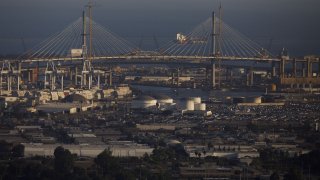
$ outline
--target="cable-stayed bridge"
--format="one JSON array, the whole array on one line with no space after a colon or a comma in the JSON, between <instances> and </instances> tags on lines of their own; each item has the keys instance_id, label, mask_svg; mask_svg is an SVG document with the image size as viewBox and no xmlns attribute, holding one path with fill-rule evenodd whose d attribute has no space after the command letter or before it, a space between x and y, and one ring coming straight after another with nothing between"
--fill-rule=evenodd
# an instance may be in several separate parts
<instances>
[{"instance_id":1,"label":"cable-stayed bridge","mask_svg":"<svg viewBox=\"0 0 320 180\"><path fill-rule=\"evenodd\" d=\"M100 76L105 74L105 71L93 67L92 63L97 62L120 61L124 60L134 63L137 61L145 60L145 62L161 62L165 64L171 61L194 62L192 61L211 63L211 81L212 87L215 87L216 81L216 63L220 65L221 61L234 61L239 62L244 66L248 66L248 61L259 62L273 62L272 69L273 76L275 76L276 67L274 62L278 62L280 78L285 79L285 64L289 61L293 63L293 71L296 75L296 66L298 62L307 63L307 75L302 75L312 79L303 80L318 83L319 77L315 80L311 78L312 70L312 63L319 62L319 59L297 60L299 59L289 59L288 53L283 49L281 56L275 56L259 45L224 22L213 13L211 17L201 23L188 33L179 33L168 43L153 51L144 51L92 20L91 15L91 10L89 7L89 17L85 14L61 31L51 36L33 48L24 53L15 61L3 60L2 64L0 80L0 85L2 90L3 79L6 79L7 89L11 91L12 80L16 79L18 90L21 76L21 64L37 62L46 64L44 83L44 88L56 89L56 78L60 78L61 89L63 89L63 78L66 72L57 66L57 62L70 62L79 61L82 65L81 73L75 73L76 79L75 84L80 84L82 88L87 88L91 89L95 80L98 87L100 87ZM80 78L80 83L78 83L78 75ZM295 79L290 81L291 84Z\"/></svg>"},{"instance_id":2,"label":"cable-stayed bridge","mask_svg":"<svg viewBox=\"0 0 320 180\"><path fill-rule=\"evenodd\" d=\"M229 26L218 18L209 18L196 27L189 33L185 35L180 33L169 42L160 48L153 51L144 51L92 20L87 16L85 21L81 18L78 19L63 30L51 36L40 44L29 50L18 58L25 62L55 60L73 60L82 59L82 57L74 57L71 52L72 49L82 49L83 45L83 38L86 38L88 50L91 54L92 59L142 59L159 59L163 60L170 59L199 59L208 60L212 59L233 60L279 60L266 50L256 43L252 41L247 37ZM83 28L86 28L87 35L83 36ZM213 31L214 25L217 30ZM213 50L213 44L216 49L217 50ZM86 22L85 26L82 22Z\"/></svg>"}]
</instances>

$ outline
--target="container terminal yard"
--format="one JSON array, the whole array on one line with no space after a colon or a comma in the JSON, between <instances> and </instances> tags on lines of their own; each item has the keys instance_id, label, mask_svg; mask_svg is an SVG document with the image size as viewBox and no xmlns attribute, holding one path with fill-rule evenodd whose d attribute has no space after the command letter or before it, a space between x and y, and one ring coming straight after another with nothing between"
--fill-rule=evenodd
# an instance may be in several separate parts
<instances>
[{"instance_id":1,"label":"container terminal yard","mask_svg":"<svg viewBox=\"0 0 320 180\"><path fill-rule=\"evenodd\" d=\"M302 58L290 57L287 48L280 49L279 54L274 55L230 27L222 21L221 9L187 35L179 32L170 43L159 51L144 51L133 46L125 40L112 33L94 21L92 17L92 4L88 3L81 17L55 36L50 37L38 46L15 59L0 59L0 176L5 179L188 179L294 179L319 179L320 141L319 127L320 107L320 56L308 55Z\"/></svg>"}]
</instances>

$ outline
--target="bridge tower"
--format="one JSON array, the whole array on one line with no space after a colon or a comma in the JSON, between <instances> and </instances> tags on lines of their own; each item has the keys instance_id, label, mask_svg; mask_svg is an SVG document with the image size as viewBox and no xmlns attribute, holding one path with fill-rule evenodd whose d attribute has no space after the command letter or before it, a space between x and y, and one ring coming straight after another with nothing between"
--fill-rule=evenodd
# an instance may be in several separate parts
<instances>
[{"instance_id":1,"label":"bridge tower","mask_svg":"<svg viewBox=\"0 0 320 180\"><path fill-rule=\"evenodd\" d=\"M92 56L93 58L92 51L92 5L91 0L86 7L88 7L89 13L89 50L87 47L87 35L86 18L86 14L84 10L83 13L83 37L82 54L83 62L82 66L81 79L81 88L88 87L86 88L91 89L93 85L93 81L94 75L97 75L97 86L100 90L100 76L104 74L105 72L101 70L94 70L93 66L92 65Z\"/></svg>"},{"instance_id":2,"label":"bridge tower","mask_svg":"<svg viewBox=\"0 0 320 180\"><path fill-rule=\"evenodd\" d=\"M212 12L212 30L211 35L212 39L211 40L211 51L212 51L211 53L212 57L216 56L216 35L217 37L216 30L216 26L215 28L216 21L215 12ZM212 88L215 88L216 86L216 65L215 58L212 58L211 61L211 82Z\"/></svg>"},{"instance_id":3,"label":"bridge tower","mask_svg":"<svg viewBox=\"0 0 320 180\"><path fill-rule=\"evenodd\" d=\"M86 38L87 40L86 23L86 15L84 10L83 12L83 37L82 54L83 62L82 66L81 79L81 88L88 86L88 89L91 89L92 85L92 81L93 77L92 73L93 69L91 62L91 57L89 57L88 59L87 49L87 45ZM91 52L88 54L91 56ZM91 34L91 31L90 32ZM91 48L90 49L91 51Z\"/></svg>"}]
</instances>

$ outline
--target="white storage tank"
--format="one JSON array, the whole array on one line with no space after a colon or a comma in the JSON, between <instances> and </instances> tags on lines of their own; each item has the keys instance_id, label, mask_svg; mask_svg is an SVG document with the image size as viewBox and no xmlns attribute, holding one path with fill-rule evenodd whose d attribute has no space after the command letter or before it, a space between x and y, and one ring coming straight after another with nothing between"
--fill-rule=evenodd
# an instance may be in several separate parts
<instances>
[{"instance_id":1,"label":"white storage tank","mask_svg":"<svg viewBox=\"0 0 320 180\"><path fill-rule=\"evenodd\" d=\"M140 96L138 97L132 101L132 103L131 107L133 108L140 109L144 109L148 108L155 107L157 103L157 100L149 96Z\"/></svg>"},{"instance_id":2,"label":"white storage tank","mask_svg":"<svg viewBox=\"0 0 320 180\"><path fill-rule=\"evenodd\" d=\"M170 97L165 95L155 95L154 97L156 98L158 103L161 105L169 104L173 104L173 98Z\"/></svg>"},{"instance_id":3,"label":"white storage tank","mask_svg":"<svg viewBox=\"0 0 320 180\"><path fill-rule=\"evenodd\" d=\"M196 103L198 104L194 104L195 110L200 111L205 111L206 109L206 104L204 103Z\"/></svg>"},{"instance_id":4,"label":"white storage tank","mask_svg":"<svg viewBox=\"0 0 320 180\"><path fill-rule=\"evenodd\" d=\"M200 106L200 111L206 111L206 104L205 103L201 103Z\"/></svg>"},{"instance_id":5,"label":"white storage tank","mask_svg":"<svg viewBox=\"0 0 320 180\"><path fill-rule=\"evenodd\" d=\"M249 103L261 104L262 102L262 97L260 96L254 96L252 97L248 97L246 98L246 102Z\"/></svg>"},{"instance_id":6,"label":"white storage tank","mask_svg":"<svg viewBox=\"0 0 320 180\"><path fill-rule=\"evenodd\" d=\"M198 103L195 103L194 105L194 109L198 111L199 109L200 111L200 105L202 104Z\"/></svg>"},{"instance_id":7,"label":"white storage tank","mask_svg":"<svg viewBox=\"0 0 320 180\"><path fill-rule=\"evenodd\" d=\"M194 97L192 98L195 104L200 104L201 102L201 97Z\"/></svg>"},{"instance_id":8,"label":"white storage tank","mask_svg":"<svg viewBox=\"0 0 320 180\"><path fill-rule=\"evenodd\" d=\"M194 111L195 109L195 105L193 100L192 99L188 99L186 102L186 110L190 111Z\"/></svg>"}]
</instances>

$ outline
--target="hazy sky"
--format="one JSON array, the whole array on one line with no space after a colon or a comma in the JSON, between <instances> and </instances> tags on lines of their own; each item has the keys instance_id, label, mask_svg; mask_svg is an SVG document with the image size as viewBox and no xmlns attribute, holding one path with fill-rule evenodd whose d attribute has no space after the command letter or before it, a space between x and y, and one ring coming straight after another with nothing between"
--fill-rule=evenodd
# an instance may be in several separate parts
<instances>
[{"instance_id":1,"label":"hazy sky","mask_svg":"<svg viewBox=\"0 0 320 180\"><path fill-rule=\"evenodd\" d=\"M269 46L269 42L271 38L273 39L272 48L273 51L284 46L289 48L289 52L294 55L313 54L320 54L320 0L221 0L223 7L223 20L232 27L264 46ZM176 32L187 32L210 16L212 10L217 9L220 1L216 0L95 0L95 5L93 14L95 21L121 36L131 41L136 41L144 36L144 41L150 41L145 44L152 44L151 36L156 35L160 42L175 37ZM30 48L40 41L52 34L63 29L69 24L80 17L84 6L88 0L1 0L0 7L0 54L18 53L23 51L21 37L24 38L27 48Z\"/></svg>"}]
</instances>

